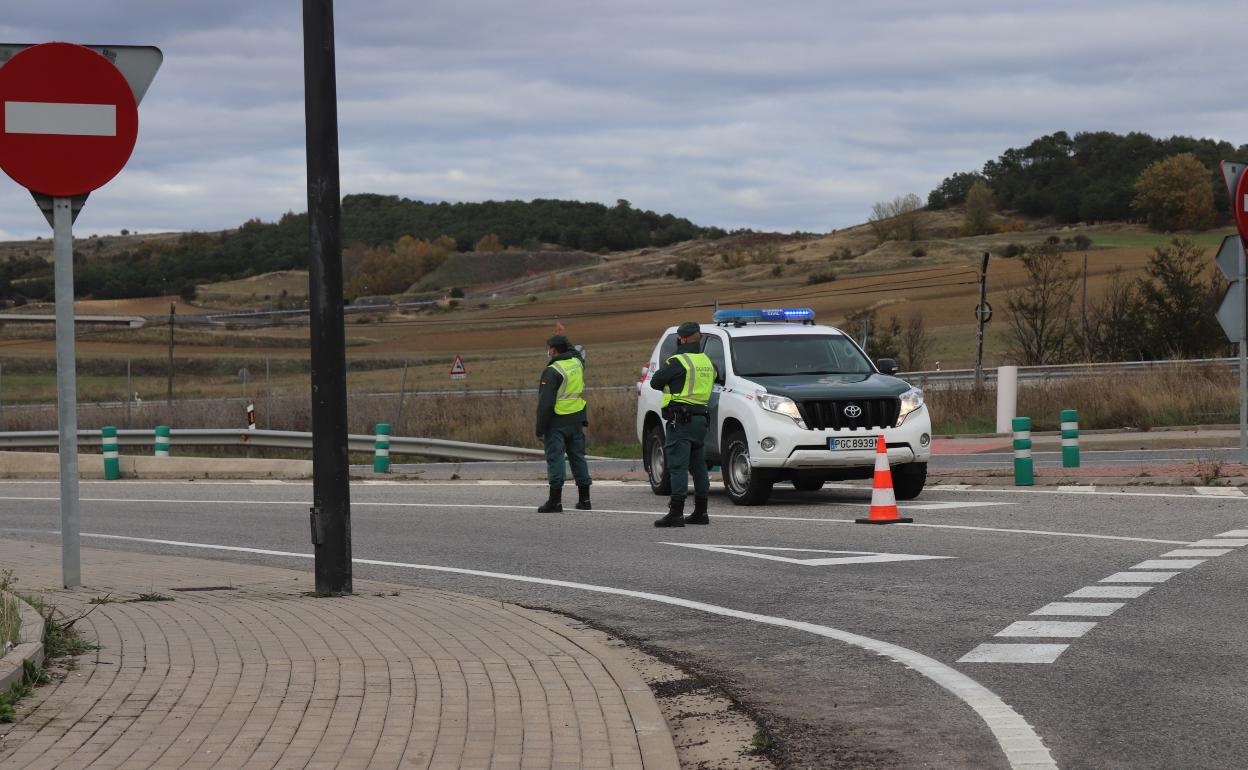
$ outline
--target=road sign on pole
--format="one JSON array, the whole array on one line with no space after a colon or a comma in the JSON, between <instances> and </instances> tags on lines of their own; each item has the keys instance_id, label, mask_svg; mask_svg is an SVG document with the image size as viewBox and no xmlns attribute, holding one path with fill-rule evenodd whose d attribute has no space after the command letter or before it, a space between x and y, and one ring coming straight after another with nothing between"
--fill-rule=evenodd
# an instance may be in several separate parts
<instances>
[{"instance_id":1,"label":"road sign on pole","mask_svg":"<svg viewBox=\"0 0 1248 770\"><path fill-rule=\"evenodd\" d=\"M457 353L454 357L450 370L451 379L456 380L461 380L466 378L468 371L461 357Z\"/></svg>"},{"instance_id":2,"label":"road sign on pole","mask_svg":"<svg viewBox=\"0 0 1248 770\"><path fill-rule=\"evenodd\" d=\"M31 192L53 228L53 235L62 559L62 583L67 588L81 585L75 348L74 335L72 223L89 193L110 181L127 163L138 135L137 105L160 64L159 49L149 48L143 65L135 70L133 83L101 52L65 42L35 45L0 43L0 168Z\"/></svg>"},{"instance_id":3,"label":"road sign on pole","mask_svg":"<svg viewBox=\"0 0 1248 770\"><path fill-rule=\"evenodd\" d=\"M1225 295L1217 313L1218 319L1230 339L1239 344L1240 418L1240 446L1241 462L1248 463L1248 314L1245 307L1246 297L1244 287L1248 277L1248 266L1245 261L1244 239L1248 234L1248 176L1245 164L1232 161L1221 161L1220 167L1227 185L1231 207L1239 235L1225 237L1215 260L1223 274L1234 281Z\"/></svg>"}]
</instances>

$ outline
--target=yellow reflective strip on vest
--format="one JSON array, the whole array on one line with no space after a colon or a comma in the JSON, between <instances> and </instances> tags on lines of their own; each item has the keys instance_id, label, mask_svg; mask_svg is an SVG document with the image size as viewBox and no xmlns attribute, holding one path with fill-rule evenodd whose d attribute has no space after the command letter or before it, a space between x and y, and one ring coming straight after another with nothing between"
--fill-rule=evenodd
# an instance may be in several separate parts
<instances>
[{"instance_id":1,"label":"yellow reflective strip on vest","mask_svg":"<svg viewBox=\"0 0 1248 770\"><path fill-rule=\"evenodd\" d=\"M586 408L586 403L582 397L584 386L583 364L577 359L566 359L553 362L549 365L562 375L562 381L556 399L554 410L557 415L565 415L578 413Z\"/></svg>"}]
</instances>

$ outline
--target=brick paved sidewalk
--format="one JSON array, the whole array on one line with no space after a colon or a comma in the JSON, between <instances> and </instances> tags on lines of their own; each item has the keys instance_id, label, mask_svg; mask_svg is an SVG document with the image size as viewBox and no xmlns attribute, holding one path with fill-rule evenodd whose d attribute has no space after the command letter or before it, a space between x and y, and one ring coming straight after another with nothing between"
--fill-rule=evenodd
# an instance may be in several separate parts
<instances>
[{"instance_id":1,"label":"brick paved sidewalk","mask_svg":"<svg viewBox=\"0 0 1248 770\"><path fill-rule=\"evenodd\" d=\"M59 584L59 547L7 540L0 542L0 565L15 569L22 593L39 593L67 614L94 610L77 626L102 648L81 657L64 681L39 688L37 696L20 704L17 723L0 727L0 767L446 768L677 768L672 738L651 692L622 656L603 643L608 637L554 615L449 592L358 581L353 598L304 597L313 588L309 573L215 561L83 548L83 573L90 586L74 590L51 589ZM127 602L145 591L172 596L174 601ZM95 606L88 600L107 595L118 601Z\"/></svg>"}]
</instances>

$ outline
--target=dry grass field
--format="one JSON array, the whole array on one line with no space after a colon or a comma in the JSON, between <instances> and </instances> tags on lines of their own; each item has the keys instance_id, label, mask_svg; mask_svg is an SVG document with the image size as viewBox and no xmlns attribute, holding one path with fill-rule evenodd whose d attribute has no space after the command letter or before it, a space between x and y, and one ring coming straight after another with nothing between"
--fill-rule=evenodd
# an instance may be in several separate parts
<instances>
[{"instance_id":1,"label":"dry grass field","mask_svg":"<svg viewBox=\"0 0 1248 770\"><path fill-rule=\"evenodd\" d=\"M973 364L978 261L983 251L992 251L987 297L998 313L986 334L985 364L992 367L1005 361L1007 337L1004 315L1006 293L1025 284L1021 261L999 256L1010 243L1035 244L1054 234L1065 239L1081 232L1094 241L1087 253L1089 297L1098 297L1116 270L1139 276L1153 248L1167 239L1140 227L1118 225L1063 229L1041 227L975 238L957 238L958 212L925 213L918 241L878 245L865 225L817 237L740 236L604 256L598 264L559 269L550 274L466 290L469 297L419 312L392 313L385 310L348 315L349 387L353 394L394 393L401 386L404 360L409 364L406 388L416 392L532 388L544 364L544 340L560 322L573 341L587 346L590 385L631 385L661 329L688 319L708 321L714 306L810 306L822 322L840 326L848 314L874 308L880 321L922 315L933 340L931 360L945 370ZM250 395L263 388L266 362L273 392L304 401L308 385L307 319L297 317L269 327L181 325L175 330L175 396L179 399L237 397L243 394L237 371L245 366L251 373ZM127 361L134 372L133 387L149 410L165 400L168 329L160 318L141 330L94 329L78 331L81 401L116 401L125 398ZM171 297L77 302L78 313L163 316L175 300L179 318L223 309L274 308L282 294L294 305L306 296L306 272L290 271L202 287L193 304ZM51 402L54 392L51 330L10 326L0 327L0 403ZM426 396L420 403L438 407L409 430L473 440L498 440L516 436L509 405L489 420L469 420L448 405L472 403L462 395L448 395L446 405ZM957 430L982 429L990 420L950 394L933 394L938 423ZM1180 417L1144 411L1134 417L1113 406L1134 397L1107 391L1095 396L1108 423L1150 422L1161 425ZM1181 418L1202 421L1220 418L1225 410L1220 386L1210 388L1210 402ZM600 429L610 443L631 442L631 406L610 402L628 417L620 426ZM365 431L375 409L362 396L352 401L352 426ZM679 259L698 262L703 277L688 283L667 273ZM462 354L470 373L466 380L453 382L448 374L453 355ZM0 256L47 246L42 242L0 245ZM1196 234L1211 255L1222 232ZM526 415L532 398L519 397L515 410ZM280 421L294 426L301 418L293 408ZM1082 270L1083 252L1073 252L1070 263ZM813 277L831 272L837 279L812 283Z\"/></svg>"}]
</instances>

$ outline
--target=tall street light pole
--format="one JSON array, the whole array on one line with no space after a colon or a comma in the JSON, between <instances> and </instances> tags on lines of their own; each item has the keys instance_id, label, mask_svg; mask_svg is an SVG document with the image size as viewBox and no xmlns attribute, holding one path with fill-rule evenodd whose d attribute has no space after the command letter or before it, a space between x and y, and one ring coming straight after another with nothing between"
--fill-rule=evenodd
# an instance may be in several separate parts
<instances>
[{"instance_id":1,"label":"tall street light pole","mask_svg":"<svg viewBox=\"0 0 1248 770\"><path fill-rule=\"evenodd\" d=\"M346 371L341 244L341 217L332 0L303 0L306 140L309 232L310 236L309 265L313 453L313 506L311 510L311 534L314 547L316 592L331 594L351 593L352 583Z\"/></svg>"}]
</instances>

